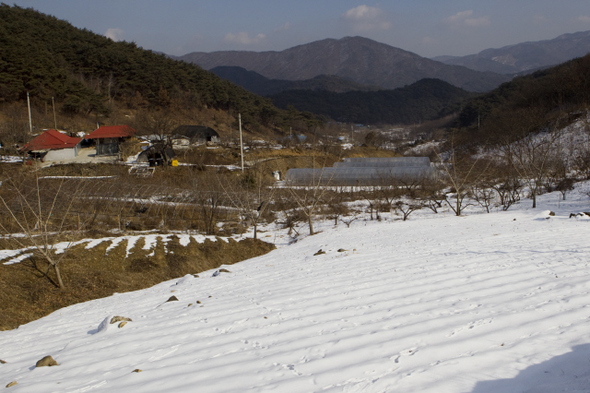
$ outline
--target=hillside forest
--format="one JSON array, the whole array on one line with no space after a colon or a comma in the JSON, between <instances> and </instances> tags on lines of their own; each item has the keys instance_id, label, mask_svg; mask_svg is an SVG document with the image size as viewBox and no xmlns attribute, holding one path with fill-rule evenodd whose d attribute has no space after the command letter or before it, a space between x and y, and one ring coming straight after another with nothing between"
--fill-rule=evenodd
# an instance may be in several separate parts
<instances>
[{"instance_id":1,"label":"hillside forest","mask_svg":"<svg viewBox=\"0 0 590 393\"><path fill-rule=\"evenodd\" d=\"M164 55L145 50L130 42L117 42L83 29L77 29L67 22L29 9L1 4L0 10L0 118L3 140L10 139L23 143L25 138L17 133L27 128L26 101L28 92L34 113L35 127L46 128L54 127L71 132L90 131L98 124L133 124L134 120L156 112L164 112L179 123L190 122L214 127L224 133L237 126L237 114L241 113L243 124L248 132L272 135L279 135L290 128L300 128L302 132L321 123L314 115L279 110L267 99L250 93L194 65L170 59ZM51 113L54 106L58 115L55 123Z\"/></svg>"}]
</instances>

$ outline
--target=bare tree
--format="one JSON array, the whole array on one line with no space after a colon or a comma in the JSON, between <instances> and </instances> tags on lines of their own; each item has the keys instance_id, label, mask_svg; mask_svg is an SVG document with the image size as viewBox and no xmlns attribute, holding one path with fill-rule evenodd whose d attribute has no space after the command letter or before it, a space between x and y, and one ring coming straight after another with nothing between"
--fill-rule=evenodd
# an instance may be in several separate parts
<instances>
[{"instance_id":1,"label":"bare tree","mask_svg":"<svg viewBox=\"0 0 590 393\"><path fill-rule=\"evenodd\" d=\"M153 136L158 140L156 141L167 146L172 146L173 131L175 130L178 125L176 120L171 117L169 112L162 110L154 112L140 112L137 119L137 126L141 134Z\"/></svg>"},{"instance_id":2,"label":"bare tree","mask_svg":"<svg viewBox=\"0 0 590 393\"><path fill-rule=\"evenodd\" d=\"M405 221L409 218L410 214L415 211L419 210L424 206L420 203L408 203L402 200L399 200L393 204L394 207L396 211L397 212L402 215L402 220Z\"/></svg>"},{"instance_id":3,"label":"bare tree","mask_svg":"<svg viewBox=\"0 0 590 393\"><path fill-rule=\"evenodd\" d=\"M520 179L526 184L532 199L532 207L536 209L537 203L537 196L543 191L543 187L549 175L550 163L553 155L556 154L555 147L560 135L558 131L533 134L529 134L518 140L503 145L501 150L506 160L515 170L518 174Z\"/></svg>"},{"instance_id":4,"label":"bare tree","mask_svg":"<svg viewBox=\"0 0 590 393\"><path fill-rule=\"evenodd\" d=\"M218 178L220 185L227 197L230 203L240 214L242 221L250 225L254 228L253 238L257 239L258 225L265 217L273 202L276 191L275 182L271 177L265 176L263 172L259 170L252 170L243 175L239 175L231 177Z\"/></svg>"},{"instance_id":5,"label":"bare tree","mask_svg":"<svg viewBox=\"0 0 590 393\"><path fill-rule=\"evenodd\" d=\"M443 183L438 179L435 178L433 179L424 178L418 196L424 206L429 208L436 214L438 213L438 209L442 208L444 202L446 197L443 191L444 187Z\"/></svg>"},{"instance_id":6,"label":"bare tree","mask_svg":"<svg viewBox=\"0 0 590 393\"><path fill-rule=\"evenodd\" d=\"M489 162L484 161L473 157L468 151L460 151L454 147L453 138L451 138L451 148L449 152L449 157L445 160L440 153L436 154L441 163L443 180L447 185L453 195L446 194L445 202L452 209L456 216L460 216L463 210L466 206L466 199L469 194L472 185L478 182L489 166Z\"/></svg>"},{"instance_id":7,"label":"bare tree","mask_svg":"<svg viewBox=\"0 0 590 393\"><path fill-rule=\"evenodd\" d=\"M9 220L0 224L3 231L22 248L31 248L39 253L48 264L48 269L43 273L48 277L49 270L53 268L56 278L56 285L61 289L66 288L61 274L60 265L73 243L80 235L85 226L79 219L72 223L70 215L84 187L88 184L82 180L60 179L55 182L44 181L44 185L35 170L33 174L25 173L20 178L16 176L6 179L2 183L2 193L0 197L0 202ZM54 245L56 241L66 239L66 246L57 253ZM14 232L8 225L20 232L21 236L13 236Z\"/></svg>"},{"instance_id":8,"label":"bare tree","mask_svg":"<svg viewBox=\"0 0 590 393\"><path fill-rule=\"evenodd\" d=\"M308 223L310 236L315 234L313 227L313 217L319 210L322 205L329 202L329 186L331 182L331 176L325 175L323 170L312 171L313 174L305 186L293 186L288 188L290 195L300 211L305 215Z\"/></svg>"},{"instance_id":9,"label":"bare tree","mask_svg":"<svg viewBox=\"0 0 590 393\"><path fill-rule=\"evenodd\" d=\"M396 201L404 192L402 188L400 188L401 184L400 180L393 176L386 176L379 180L379 185L372 187L372 193L376 198L381 199L381 203L375 203L375 207L381 205L382 209L383 210L387 209L390 213L393 208Z\"/></svg>"},{"instance_id":10,"label":"bare tree","mask_svg":"<svg viewBox=\"0 0 590 393\"><path fill-rule=\"evenodd\" d=\"M349 192L346 191L348 187L340 186L335 188L331 201L326 207L326 211L329 218L334 220L334 225L337 226L339 221L341 217L347 215L350 211L346 203L350 198Z\"/></svg>"},{"instance_id":11,"label":"bare tree","mask_svg":"<svg viewBox=\"0 0 590 393\"><path fill-rule=\"evenodd\" d=\"M379 220L381 219L379 213L379 208L381 204L381 196L377 191L379 187L377 186L373 186L369 187L363 187L359 189L359 194L363 199L367 201L369 208L370 216L370 220L376 219ZM375 216L372 214L375 213Z\"/></svg>"},{"instance_id":12,"label":"bare tree","mask_svg":"<svg viewBox=\"0 0 590 393\"><path fill-rule=\"evenodd\" d=\"M486 182L481 182L483 183L473 184L469 192L472 199L483 208L485 209L487 213L490 213L490 208L493 204L495 198L495 192L490 184Z\"/></svg>"}]
</instances>

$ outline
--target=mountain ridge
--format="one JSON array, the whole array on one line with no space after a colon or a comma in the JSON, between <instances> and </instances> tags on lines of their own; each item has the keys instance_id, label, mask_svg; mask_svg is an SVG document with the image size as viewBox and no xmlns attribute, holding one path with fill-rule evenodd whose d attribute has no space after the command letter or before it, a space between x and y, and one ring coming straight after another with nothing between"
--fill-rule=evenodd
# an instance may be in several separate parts
<instances>
[{"instance_id":1,"label":"mountain ridge","mask_svg":"<svg viewBox=\"0 0 590 393\"><path fill-rule=\"evenodd\" d=\"M477 53L465 56L437 56L432 59L451 65L459 65L483 72L487 71L505 74L514 74L526 72L533 72L538 69L550 67L590 53L590 30L573 33L566 33L552 39L537 41L530 41L509 45L499 48L488 48Z\"/></svg>"},{"instance_id":2,"label":"mountain ridge","mask_svg":"<svg viewBox=\"0 0 590 393\"><path fill-rule=\"evenodd\" d=\"M385 89L393 89L411 84L423 78L436 78L469 91L481 92L490 90L511 78L507 76L488 72L483 73L461 66L450 66L443 63L422 57L414 53L369 39L357 36L338 39L326 39L300 45L281 51L254 52L242 51L194 52L173 58L200 65L203 69L210 69L220 66L237 66L256 72L269 79L298 80L311 79L319 75L334 75L364 85L373 85Z\"/></svg>"},{"instance_id":3,"label":"mountain ridge","mask_svg":"<svg viewBox=\"0 0 590 393\"><path fill-rule=\"evenodd\" d=\"M380 89L375 86L362 85L337 76L319 75L311 79L296 81L280 79L269 79L254 71L249 71L242 67L232 66L219 66L208 70L223 79L227 80L253 93L264 96L268 96L289 90L325 90L338 93L350 91L373 91Z\"/></svg>"}]
</instances>

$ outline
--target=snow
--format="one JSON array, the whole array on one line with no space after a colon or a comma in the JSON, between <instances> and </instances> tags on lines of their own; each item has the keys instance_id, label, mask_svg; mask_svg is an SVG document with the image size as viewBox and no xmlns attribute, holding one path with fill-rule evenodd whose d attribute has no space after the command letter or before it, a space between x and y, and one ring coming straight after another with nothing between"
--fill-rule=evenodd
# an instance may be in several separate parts
<instances>
[{"instance_id":1,"label":"snow","mask_svg":"<svg viewBox=\"0 0 590 393\"><path fill-rule=\"evenodd\" d=\"M13 392L96 392L119 391L158 392L439 392L590 392L590 246L587 235L590 222L585 216L569 217L588 208L588 182L560 201L558 192L541 196L534 210L527 199L510 211L481 214L472 209L467 217L417 212L407 221L355 221L349 226L318 223L323 232L283 245L271 253L220 269L169 281L141 291L125 293L64 308L44 318L0 334L0 385L16 381ZM60 366L35 368L36 361L50 354ZM107 322L116 315L132 318L123 328ZM179 236L181 243L188 244L190 237ZM284 233L275 233L275 238L284 239ZM174 295L179 301L166 301Z\"/></svg>"},{"instance_id":2,"label":"snow","mask_svg":"<svg viewBox=\"0 0 590 393\"><path fill-rule=\"evenodd\" d=\"M194 239L198 243L203 243L207 239L214 242L220 237L189 234L158 234L149 233L145 234L113 237L108 237L96 239L84 239L74 242L62 242L52 245L55 254L62 254L68 249L74 246L86 243L85 249L91 249L105 242L111 242L106 249L106 254L117 247L122 241L127 240L126 251L126 257L131 256L138 242L143 239L144 243L143 250L154 250L159 239L165 245L174 237L178 237L180 245L187 246L190 242L190 238ZM15 250L0 250L0 262L7 265L20 262L32 255L29 251L33 250L34 246ZM227 238L220 238L227 242Z\"/></svg>"}]
</instances>

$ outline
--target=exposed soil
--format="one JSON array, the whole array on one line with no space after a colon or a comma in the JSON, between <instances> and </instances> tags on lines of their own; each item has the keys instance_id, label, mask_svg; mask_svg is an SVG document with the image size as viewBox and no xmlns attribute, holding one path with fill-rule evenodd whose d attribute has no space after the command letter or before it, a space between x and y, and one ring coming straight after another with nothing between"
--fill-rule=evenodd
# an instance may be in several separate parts
<instances>
[{"instance_id":1,"label":"exposed soil","mask_svg":"<svg viewBox=\"0 0 590 393\"><path fill-rule=\"evenodd\" d=\"M274 245L256 239L245 239L237 242L232 239L227 242L220 239L216 241L207 240L202 244L193 240L186 247L180 244L178 238L174 237L165 245L160 240L154 250L143 250L144 243L140 241L134 247L130 256L126 258L127 241L123 241L106 254L106 249L110 243L106 242L88 250L82 245L71 248L60 265L66 289L61 290L54 285L55 277L50 269L46 276L47 263L37 256L13 265L0 265L0 330L9 330L42 317L58 309L72 304L109 296L116 292L123 292L137 290L149 287L166 280L200 272L237 262L264 254L274 249Z\"/></svg>"}]
</instances>

